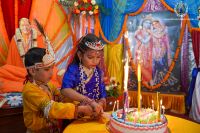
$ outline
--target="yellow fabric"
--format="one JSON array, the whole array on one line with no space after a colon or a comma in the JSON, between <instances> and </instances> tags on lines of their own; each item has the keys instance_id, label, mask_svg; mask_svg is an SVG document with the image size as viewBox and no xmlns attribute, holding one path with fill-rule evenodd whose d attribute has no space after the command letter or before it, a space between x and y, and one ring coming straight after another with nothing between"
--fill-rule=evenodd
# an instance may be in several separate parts
<instances>
[{"instance_id":1,"label":"yellow fabric","mask_svg":"<svg viewBox=\"0 0 200 133\"><path fill-rule=\"evenodd\" d=\"M174 112L181 114L185 114L185 95L183 94L160 94L163 104L165 107L165 109L169 109ZM154 105L156 108L156 93L150 92L142 92L142 106L147 107L152 107L152 98L154 101ZM137 107L137 91L129 91L130 101L130 106Z\"/></svg>"},{"instance_id":2,"label":"yellow fabric","mask_svg":"<svg viewBox=\"0 0 200 133\"><path fill-rule=\"evenodd\" d=\"M180 118L168 115L165 116L167 116L169 131L170 129L170 133L199 133L200 131L200 124L193 122Z\"/></svg>"},{"instance_id":3,"label":"yellow fabric","mask_svg":"<svg viewBox=\"0 0 200 133\"><path fill-rule=\"evenodd\" d=\"M61 95L60 93L53 84L50 83L48 84L50 88L51 91L49 96L47 93L37 86L29 82L24 86L23 93L23 108L24 122L26 127L32 131L36 131L38 132L41 130L48 129L48 126L45 117L44 119L43 111L40 110L43 110L45 106L46 108L47 103L54 99L56 98L54 97L61 97ZM53 102L49 112L48 117L54 119L70 119L74 118L75 106L74 104L69 103L65 103Z\"/></svg>"},{"instance_id":4,"label":"yellow fabric","mask_svg":"<svg viewBox=\"0 0 200 133\"><path fill-rule=\"evenodd\" d=\"M123 72L124 68L123 70L123 65L122 61L123 57L123 45L121 44L117 44L115 45L106 45L104 48L104 55L105 63L107 67L109 74L110 77L115 77L116 79L120 84L119 88L122 93L122 86Z\"/></svg>"},{"instance_id":5,"label":"yellow fabric","mask_svg":"<svg viewBox=\"0 0 200 133\"><path fill-rule=\"evenodd\" d=\"M109 133L106 129L106 124L102 124L96 121L84 121L76 120L71 124L66 127L63 133L79 133L81 128L81 133ZM168 120L168 127L170 131L170 133L199 133L200 129L200 124L195 123L191 121L190 121L180 118L172 116L166 115L166 116Z\"/></svg>"}]
</instances>

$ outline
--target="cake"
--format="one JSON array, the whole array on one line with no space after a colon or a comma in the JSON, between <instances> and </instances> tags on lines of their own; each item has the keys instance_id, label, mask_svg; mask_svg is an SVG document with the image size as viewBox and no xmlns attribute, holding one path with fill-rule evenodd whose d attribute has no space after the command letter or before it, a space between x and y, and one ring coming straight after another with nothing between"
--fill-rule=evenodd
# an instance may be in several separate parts
<instances>
[{"instance_id":1,"label":"cake","mask_svg":"<svg viewBox=\"0 0 200 133\"><path fill-rule=\"evenodd\" d=\"M142 111L138 112L137 108L130 108L127 112L124 120L123 115L123 110L121 109L116 111L112 113L109 124L109 128L112 133L166 133L168 132L167 125L167 120L165 116L163 115L162 114L159 121L158 118L158 112L153 110L154 109L142 109L140 110Z\"/></svg>"}]
</instances>

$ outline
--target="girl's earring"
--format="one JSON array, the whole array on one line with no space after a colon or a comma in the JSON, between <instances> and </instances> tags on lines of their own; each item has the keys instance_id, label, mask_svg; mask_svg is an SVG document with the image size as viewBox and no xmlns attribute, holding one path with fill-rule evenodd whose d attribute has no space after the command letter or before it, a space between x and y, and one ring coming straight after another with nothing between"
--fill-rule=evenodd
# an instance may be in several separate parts
<instances>
[{"instance_id":1,"label":"girl's earring","mask_svg":"<svg viewBox=\"0 0 200 133\"><path fill-rule=\"evenodd\" d=\"M82 64L82 60L80 58L80 64Z\"/></svg>"}]
</instances>

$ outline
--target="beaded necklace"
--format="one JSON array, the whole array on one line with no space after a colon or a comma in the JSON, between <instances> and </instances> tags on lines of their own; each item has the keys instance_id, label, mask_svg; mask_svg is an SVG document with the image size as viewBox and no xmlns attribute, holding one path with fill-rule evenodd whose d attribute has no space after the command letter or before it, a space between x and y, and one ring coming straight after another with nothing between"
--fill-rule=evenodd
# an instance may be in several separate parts
<instances>
[{"instance_id":1,"label":"beaded necklace","mask_svg":"<svg viewBox=\"0 0 200 133\"><path fill-rule=\"evenodd\" d=\"M96 67L94 69L94 73L96 84L95 83L95 88L93 88L92 92L88 93L85 87L85 86L91 78L86 76L85 71L84 73L84 68L82 64L79 64L80 76L80 82L77 87L77 90L84 95L88 94L89 97L90 95L93 99L97 100L95 99L99 99L100 92L98 91L100 90L99 87L100 83L99 85L99 74Z\"/></svg>"}]
</instances>

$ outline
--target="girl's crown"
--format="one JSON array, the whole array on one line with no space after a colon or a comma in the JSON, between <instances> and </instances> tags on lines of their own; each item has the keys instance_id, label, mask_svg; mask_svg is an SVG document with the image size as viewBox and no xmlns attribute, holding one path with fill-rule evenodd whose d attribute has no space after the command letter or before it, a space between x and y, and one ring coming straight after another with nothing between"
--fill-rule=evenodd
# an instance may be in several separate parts
<instances>
[{"instance_id":1,"label":"girl's crown","mask_svg":"<svg viewBox=\"0 0 200 133\"><path fill-rule=\"evenodd\" d=\"M86 40L85 45L94 50L102 50L104 48L104 44L102 43L100 42L102 41L95 42L91 42L87 41Z\"/></svg>"}]
</instances>

